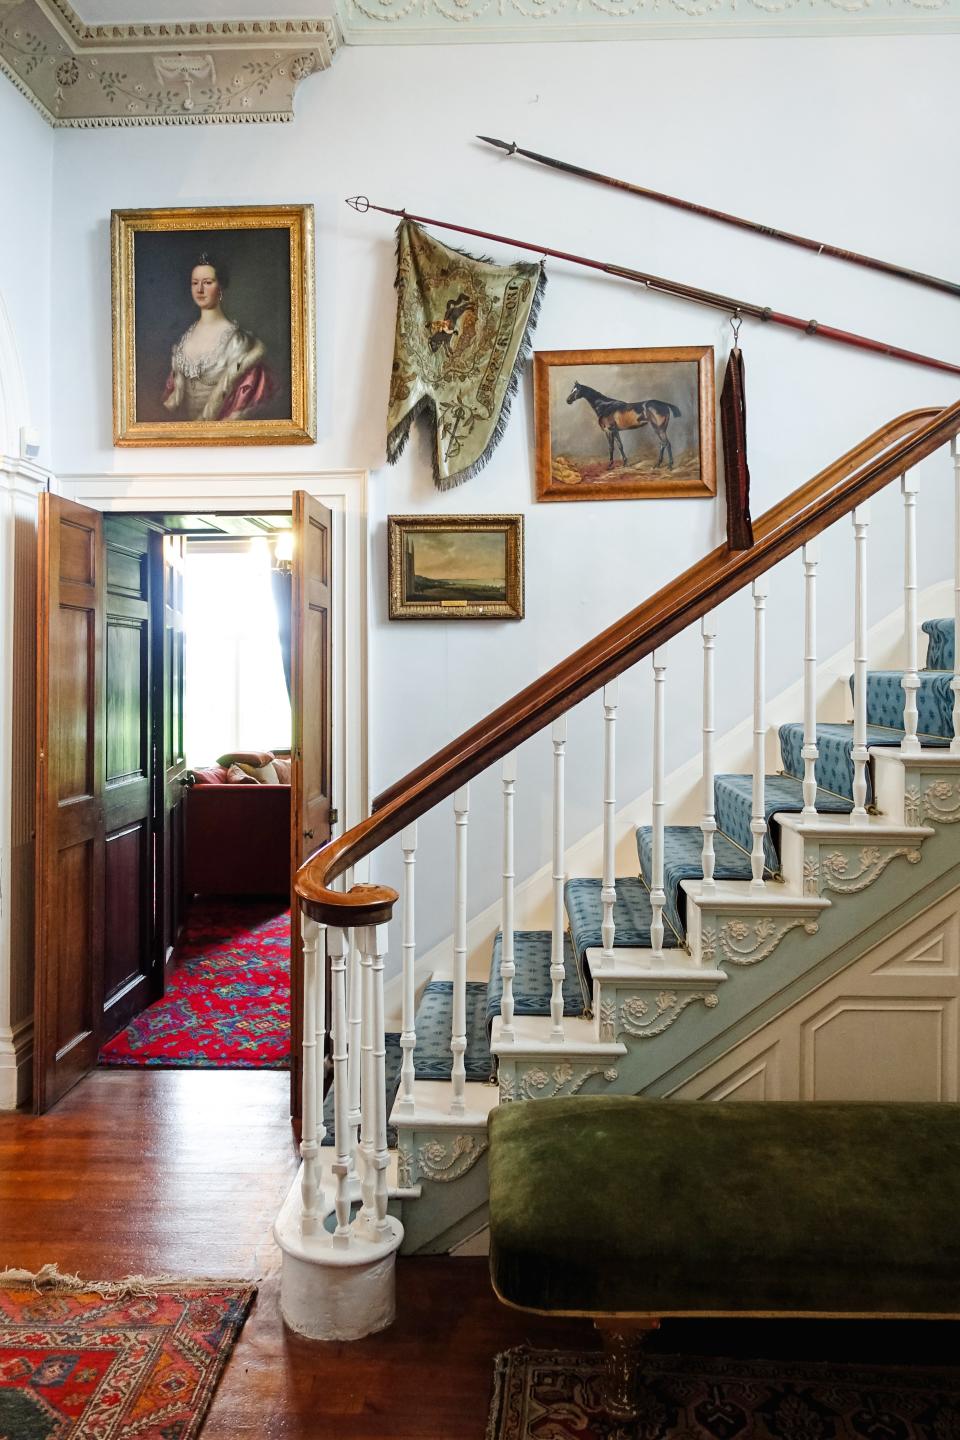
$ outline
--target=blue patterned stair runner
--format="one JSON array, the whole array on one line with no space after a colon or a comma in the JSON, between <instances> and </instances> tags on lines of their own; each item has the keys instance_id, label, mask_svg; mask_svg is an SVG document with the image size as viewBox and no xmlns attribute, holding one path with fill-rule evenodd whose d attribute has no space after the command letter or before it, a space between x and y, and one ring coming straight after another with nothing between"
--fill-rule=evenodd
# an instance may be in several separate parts
<instances>
[{"instance_id":1,"label":"blue patterned stair runner","mask_svg":"<svg viewBox=\"0 0 960 1440\"><path fill-rule=\"evenodd\" d=\"M923 736L952 738L953 733L952 720L953 694L951 687L952 675L948 672L926 670L918 672L920 687L917 693L918 719L918 733ZM903 670L888 671L869 671L867 678L867 724L902 732L903 728L905 695L901 685ZM851 675L849 683L852 696L854 679Z\"/></svg>"},{"instance_id":2,"label":"blue patterned stair runner","mask_svg":"<svg viewBox=\"0 0 960 1440\"><path fill-rule=\"evenodd\" d=\"M417 1042L414 1054L415 1075L418 1080L442 1080L451 1078L453 1057L450 1050L453 1003L453 982L433 980L424 990L415 1020ZM486 1019L486 982L468 981L466 988L466 1028L467 1048L464 1057L467 1081L489 1081L494 1069L489 1049Z\"/></svg>"},{"instance_id":3,"label":"blue patterned stair runner","mask_svg":"<svg viewBox=\"0 0 960 1440\"><path fill-rule=\"evenodd\" d=\"M516 972L513 983L514 1011L516 1016L549 1016L552 987L550 972L552 937L549 931L514 931L514 957ZM582 983L576 954L569 934L564 935L564 956L565 974L563 987L564 1016L582 1016L589 1008L588 995ZM486 993L486 1014L488 1035L494 1018L500 1015L503 987L500 971L502 948L502 934L498 933L494 940L489 981Z\"/></svg>"},{"instance_id":4,"label":"blue patterned stair runner","mask_svg":"<svg viewBox=\"0 0 960 1440\"><path fill-rule=\"evenodd\" d=\"M680 938L686 935L686 897L681 888L682 880L702 880L702 856L703 836L700 826L666 826L664 834L664 886L667 899L664 914L668 924ZM751 880L752 872L749 857L718 831L714 836L715 869L714 878L720 880ZM652 872L652 826L637 827L637 846L642 878L649 885Z\"/></svg>"},{"instance_id":5,"label":"blue patterned stair runner","mask_svg":"<svg viewBox=\"0 0 960 1440\"><path fill-rule=\"evenodd\" d=\"M715 814L720 831L750 855L753 839L750 827L752 808L752 777L748 775L718 775L715 781ZM796 813L803 809L802 784L792 776L766 775L765 780L765 813L768 829L764 839L765 866L770 873L779 873L779 827L769 825L771 816L778 812ZM815 804L820 813L848 813L852 808L852 800L818 789Z\"/></svg>"},{"instance_id":6,"label":"blue patterned stair runner","mask_svg":"<svg viewBox=\"0 0 960 1440\"><path fill-rule=\"evenodd\" d=\"M589 967L584 959L587 948L601 948L602 906L600 896L602 881L596 878L569 879L563 889L573 944L589 984ZM617 900L614 907L615 947L650 948L651 906L647 889L638 877L622 877L615 880ZM665 926L664 947L674 947L679 943L669 926Z\"/></svg>"},{"instance_id":7,"label":"blue patterned stair runner","mask_svg":"<svg viewBox=\"0 0 960 1440\"><path fill-rule=\"evenodd\" d=\"M853 768L853 725L849 724L823 724L817 726L818 758L814 769L818 786L852 800ZM789 724L780 727L779 734L782 761L787 774L802 780L804 768L802 756L803 724ZM904 732L868 724L867 731L867 746L899 746ZM945 746L949 743L946 737L920 736L921 745L932 748ZM867 765L868 800L870 804L874 799L872 767Z\"/></svg>"},{"instance_id":8,"label":"blue patterned stair runner","mask_svg":"<svg viewBox=\"0 0 960 1440\"><path fill-rule=\"evenodd\" d=\"M400 1035L388 1032L385 1036L386 1045L385 1068L386 1113L389 1118L399 1088L402 1059L402 1051L400 1047ZM322 1142L322 1146L332 1146L335 1142L334 1088L332 1083L324 1099L323 1116L326 1134ZM396 1129L388 1125L388 1148L395 1148L397 1141Z\"/></svg>"},{"instance_id":9,"label":"blue patterned stair runner","mask_svg":"<svg viewBox=\"0 0 960 1440\"><path fill-rule=\"evenodd\" d=\"M921 626L928 638L926 664L927 670L953 670L955 649L954 620L945 618L925 621Z\"/></svg>"}]
</instances>

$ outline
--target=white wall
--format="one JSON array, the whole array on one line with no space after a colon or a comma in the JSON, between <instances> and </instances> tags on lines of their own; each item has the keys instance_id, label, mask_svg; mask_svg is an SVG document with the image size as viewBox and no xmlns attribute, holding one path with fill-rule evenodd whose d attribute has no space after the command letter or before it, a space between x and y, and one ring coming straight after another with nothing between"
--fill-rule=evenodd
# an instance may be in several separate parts
<instances>
[{"instance_id":1,"label":"white wall","mask_svg":"<svg viewBox=\"0 0 960 1440\"><path fill-rule=\"evenodd\" d=\"M704 553L722 534L722 507L706 501L535 505L533 496L531 393L523 385L506 437L487 471L454 493L434 492L425 444L415 439L397 469L384 468L384 424L393 335L393 231L387 217L354 215L342 198L354 194L642 267L959 361L956 301L500 158L471 137L488 132L741 213L947 275L954 272L960 193L943 166L943 137L954 134L953 96L960 37L344 49L329 72L301 86L294 125L58 132L54 176L54 398L57 469L63 472L365 468L371 469L370 784L378 791ZM207 451L115 451L111 445L109 214L111 207L311 200L318 208L320 435L317 447ZM744 327L755 514L883 421L914 405L954 401L960 388L950 378L749 322ZM386 618L385 516L412 511L524 511L527 525L527 619L519 624L389 624ZM535 345L545 348L711 343L724 355L730 338L725 316L553 263ZM452 825L449 804L422 824L418 941L424 948L450 931ZM599 822L599 702L583 708L571 721L568 835L572 841ZM520 873L531 873L548 857L548 803L533 783L547 776L549 742L541 738L524 747L519 798ZM667 767L681 765L697 745L699 654L691 636L673 646ZM645 667L624 686L619 794L639 795L649 787L649 676ZM744 717L748 697L747 598L737 597L721 618L720 730ZM494 898L499 857L494 784L475 783L471 847L471 912ZM800 613L796 566L773 583L770 687L777 692L796 678ZM941 459L921 500L922 586L948 573L948 464ZM871 617L887 614L896 604L900 547L892 496L876 504L872 573ZM835 651L849 635L851 572L834 540L822 566L823 653ZM400 865L394 851L376 872L394 880Z\"/></svg>"},{"instance_id":2,"label":"white wall","mask_svg":"<svg viewBox=\"0 0 960 1440\"><path fill-rule=\"evenodd\" d=\"M29 424L39 431L41 443L40 460L49 458L51 301L51 218L54 133L12 83L0 84L0 313L0 328L6 322L15 339L19 363L3 358L4 373L0 377L0 453L20 454L7 430ZM24 412L14 422L11 401L16 392Z\"/></svg>"}]
</instances>

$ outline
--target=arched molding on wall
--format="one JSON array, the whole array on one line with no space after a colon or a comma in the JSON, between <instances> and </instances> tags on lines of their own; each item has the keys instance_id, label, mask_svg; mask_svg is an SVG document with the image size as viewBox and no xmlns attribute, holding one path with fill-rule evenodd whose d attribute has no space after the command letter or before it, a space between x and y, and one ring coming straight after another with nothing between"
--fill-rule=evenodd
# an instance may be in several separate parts
<instances>
[{"instance_id":1,"label":"arched molding on wall","mask_svg":"<svg viewBox=\"0 0 960 1440\"><path fill-rule=\"evenodd\" d=\"M12 457L20 456L20 428L29 425L30 418L27 388L13 326L3 295L0 290L0 453Z\"/></svg>"}]
</instances>

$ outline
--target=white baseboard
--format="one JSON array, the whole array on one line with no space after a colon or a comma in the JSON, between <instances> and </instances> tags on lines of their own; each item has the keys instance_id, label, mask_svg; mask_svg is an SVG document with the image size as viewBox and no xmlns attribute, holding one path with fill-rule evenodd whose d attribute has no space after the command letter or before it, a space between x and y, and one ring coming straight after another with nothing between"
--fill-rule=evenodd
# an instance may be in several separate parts
<instances>
[{"instance_id":1,"label":"white baseboard","mask_svg":"<svg viewBox=\"0 0 960 1440\"><path fill-rule=\"evenodd\" d=\"M23 1022L13 1030L6 1029L0 1032L0 1111L14 1110L29 1098L32 1086L33 1037L34 1029L32 1019Z\"/></svg>"}]
</instances>

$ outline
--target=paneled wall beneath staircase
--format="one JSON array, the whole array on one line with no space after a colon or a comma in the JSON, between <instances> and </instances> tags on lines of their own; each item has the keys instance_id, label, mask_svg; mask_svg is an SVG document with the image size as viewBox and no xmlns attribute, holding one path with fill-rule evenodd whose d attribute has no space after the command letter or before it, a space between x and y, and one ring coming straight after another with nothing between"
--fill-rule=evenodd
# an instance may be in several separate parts
<instances>
[{"instance_id":1,"label":"paneled wall beneath staircase","mask_svg":"<svg viewBox=\"0 0 960 1440\"><path fill-rule=\"evenodd\" d=\"M960 1019L960 890L953 891L788 1010L762 1027L692 1079L668 1093L674 1098L721 1100L865 1100L960 1101L958 1078L958 1023Z\"/></svg>"}]
</instances>

